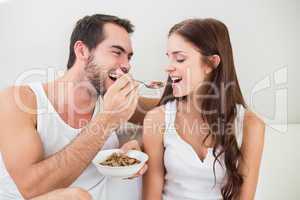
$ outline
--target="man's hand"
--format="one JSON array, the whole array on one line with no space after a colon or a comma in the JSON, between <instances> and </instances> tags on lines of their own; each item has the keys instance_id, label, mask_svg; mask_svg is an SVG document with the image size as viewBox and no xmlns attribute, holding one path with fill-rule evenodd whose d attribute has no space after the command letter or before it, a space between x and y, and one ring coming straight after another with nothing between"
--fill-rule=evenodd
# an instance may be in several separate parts
<instances>
[{"instance_id":1,"label":"man's hand","mask_svg":"<svg viewBox=\"0 0 300 200\"><path fill-rule=\"evenodd\" d=\"M113 123L117 126L121 124L122 123L127 122L133 114L136 109L138 100L138 88L139 84L132 79L131 75L127 74L125 75L124 75L118 79L116 81L108 90L104 96L103 101L104 99L103 105L104 111L100 114L104 114L109 117L111 123Z\"/></svg>"},{"instance_id":2,"label":"man's hand","mask_svg":"<svg viewBox=\"0 0 300 200\"><path fill-rule=\"evenodd\" d=\"M65 189L61 189L55 190L53 191L35 198L29 200L92 200L92 198L88 192L79 188L67 188Z\"/></svg>"},{"instance_id":3,"label":"man's hand","mask_svg":"<svg viewBox=\"0 0 300 200\"><path fill-rule=\"evenodd\" d=\"M141 151L141 148L137 140L132 140L126 143L121 147L122 153L126 153L130 150L136 150ZM148 168L147 164L145 164L141 169L141 170L131 177L127 179L131 179L141 176L146 172Z\"/></svg>"}]
</instances>

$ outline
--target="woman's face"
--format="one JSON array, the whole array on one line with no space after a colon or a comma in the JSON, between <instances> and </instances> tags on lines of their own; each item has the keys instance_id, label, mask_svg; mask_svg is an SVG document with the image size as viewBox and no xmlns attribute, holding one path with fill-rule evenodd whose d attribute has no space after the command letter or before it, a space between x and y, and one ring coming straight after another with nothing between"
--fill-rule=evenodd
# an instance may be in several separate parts
<instances>
[{"instance_id":1,"label":"woman's face","mask_svg":"<svg viewBox=\"0 0 300 200\"><path fill-rule=\"evenodd\" d=\"M167 49L167 55L169 59L169 64L166 69L166 71L172 80L173 95L176 97L181 97L189 95L198 88L203 81L208 68L202 61L202 55L195 46L191 43L187 41L181 36L178 34L174 33L168 38Z\"/></svg>"}]
</instances>

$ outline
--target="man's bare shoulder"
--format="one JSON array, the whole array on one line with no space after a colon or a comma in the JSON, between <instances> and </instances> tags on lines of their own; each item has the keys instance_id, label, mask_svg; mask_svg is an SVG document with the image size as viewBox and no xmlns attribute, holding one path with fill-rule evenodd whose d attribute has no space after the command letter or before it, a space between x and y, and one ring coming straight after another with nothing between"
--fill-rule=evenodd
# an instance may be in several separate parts
<instances>
[{"instance_id":1,"label":"man's bare shoulder","mask_svg":"<svg viewBox=\"0 0 300 200\"><path fill-rule=\"evenodd\" d=\"M36 115L36 100L35 95L29 86L12 86L0 91L0 112L2 116L9 116L13 115L17 118L20 117L24 117L24 118L28 117L32 117Z\"/></svg>"}]
</instances>

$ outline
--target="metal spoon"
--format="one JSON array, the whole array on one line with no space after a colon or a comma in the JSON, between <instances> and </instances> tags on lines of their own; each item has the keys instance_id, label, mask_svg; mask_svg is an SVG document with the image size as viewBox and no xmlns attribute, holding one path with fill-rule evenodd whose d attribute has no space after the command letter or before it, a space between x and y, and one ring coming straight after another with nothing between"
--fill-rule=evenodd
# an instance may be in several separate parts
<instances>
[{"instance_id":1,"label":"metal spoon","mask_svg":"<svg viewBox=\"0 0 300 200\"><path fill-rule=\"evenodd\" d=\"M152 89L158 89L164 87L164 82L160 81L151 81L150 83L146 83L143 81L138 80L134 79L134 81L135 81L142 84L147 88ZM114 79L117 79L121 76L116 75L118 74L113 73L109 73L109 76Z\"/></svg>"},{"instance_id":2,"label":"metal spoon","mask_svg":"<svg viewBox=\"0 0 300 200\"><path fill-rule=\"evenodd\" d=\"M142 84L146 87L152 89L158 89L164 87L164 82L160 81L152 81L149 83L148 84L144 82L139 80L136 80L134 81L138 82Z\"/></svg>"}]
</instances>

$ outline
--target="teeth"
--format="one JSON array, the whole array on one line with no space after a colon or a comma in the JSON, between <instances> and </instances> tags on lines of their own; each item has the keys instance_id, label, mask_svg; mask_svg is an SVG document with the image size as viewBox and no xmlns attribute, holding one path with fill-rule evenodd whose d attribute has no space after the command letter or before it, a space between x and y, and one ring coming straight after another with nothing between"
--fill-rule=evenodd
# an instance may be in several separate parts
<instances>
[{"instance_id":1,"label":"teeth","mask_svg":"<svg viewBox=\"0 0 300 200\"><path fill-rule=\"evenodd\" d=\"M118 77L118 75L113 73L110 73L109 76L114 82Z\"/></svg>"},{"instance_id":2,"label":"teeth","mask_svg":"<svg viewBox=\"0 0 300 200\"><path fill-rule=\"evenodd\" d=\"M173 76L175 77L171 77L172 82L179 82L182 78L181 77L177 77Z\"/></svg>"},{"instance_id":3,"label":"teeth","mask_svg":"<svg viewBox=\"0 0 300 200\"><path fill-rule=\"evenodd\" d=\"M110 77L114 78L118 78L118 75L116 74L109 74Z\"/></svg>"},{"instance_id":4,"label":"teeth","mask_svg":"<svg viewBox=\"0 0 300 200\"><path fill-rule=\"evenodd\" d=\"M179 80L181 78L177 77L171 77L172 81Z\"/></svg>"}]
</instances>

